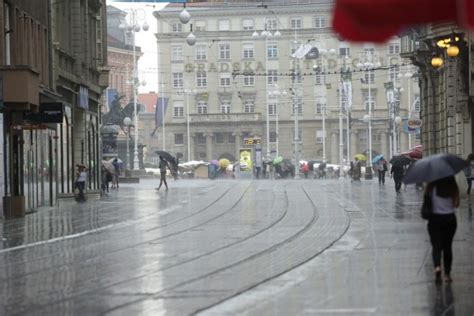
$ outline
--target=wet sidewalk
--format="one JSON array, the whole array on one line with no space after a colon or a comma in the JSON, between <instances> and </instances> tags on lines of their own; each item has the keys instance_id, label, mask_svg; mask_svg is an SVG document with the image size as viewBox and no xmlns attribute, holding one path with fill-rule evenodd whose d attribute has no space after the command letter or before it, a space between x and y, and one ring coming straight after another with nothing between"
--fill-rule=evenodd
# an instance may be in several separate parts
<instances>
[{"instance_id":1,"label":"wet sidewalk","mask_svg":"<svg viewBox=\"0 0 474 316\"><path fill-rule=\"evenodd\" d=\"M452 310L461 315L474 313L473 223L472 212L465 200L458 214L459 225L454 244L453 285L438 288L434 286L426 223L419 216L421 194L411 187L397 197L391 183L379 188L375 181L350 184L349 180L253 181L171 181L169 191L154 192L155 182L146 180L138 185L125 185L102 199L81 204L67 203L58 208L43 209L22 219L3 222L0 231L3 240L0 255L0 314L17 315L58 315L71 314L104 315L213 314L288 315L311 314L370 314L451 315Z\"/></svg>"}]
</instances>

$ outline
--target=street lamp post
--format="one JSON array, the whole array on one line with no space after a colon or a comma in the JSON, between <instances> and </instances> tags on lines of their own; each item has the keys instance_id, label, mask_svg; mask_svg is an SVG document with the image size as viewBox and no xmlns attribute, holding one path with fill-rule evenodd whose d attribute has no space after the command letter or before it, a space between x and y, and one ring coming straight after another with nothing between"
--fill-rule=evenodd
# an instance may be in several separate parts
<instances>
[{"instance_id":1,"label":"street lamp post","mask_svg":"<svg viewBox=\"0 0 474 316\"><path fill-rule=\"evenodd\" d=\"M270 90L269 93L270 96L274 96L276 105L275 111L274 116L275 114L275 121L276 141L276 152L275 157L279 156L279 105L279 96L286 96L288 91L284 90L279 90L278 85L274 85L274 90Z\"/></svg>"},{"instance_id":2,"label":"street lamp post","mask_svg":"<svg viewBox=\"0 0 474 316\"><path fill-rule=\"evenodd\" d=\"M141 9L127 9L127 19L126 23L119 26L121 30L127 30L127 33L132 36L133 54L133 94L134 116L134 124L135 128L134 141L134 169L135 171L139 170L138 145L138 135L139 131L138 126L137 99L137 91L139 83L137 66L135 33L140 32L143 28L143 31L148 31L149 27L146 21L140 26L140 20L143 20L146 15L145 11Z\"/></svg>"},{"instance_id":3,"label":"street lamp post","mask_svg":"<svg viewBox=\"0 0 474 316\"><path fill-rule=\"evenodd\" d=\"M370 168L372 165L372 124L371 122L373 118L373 112L375 105L375 101L372 100L371 86L372 82L372 74L375 68L379 68L381 66L380 62L374 62L374 57L372 51L368 51L365 56L366 62L364 63L357 63L357 68L364 69L366 74L367 74L366 79L368 86L368 107L367 112L369 113L364 116L364 121L368 122L368 142L369 158L368 167Z\"/></svg>"},{"instance_id":4,"label":"street lamp post","mask_svg":"<svg viewBox=\"0 0 474 316\"><path fill-rule=\"evenodd\" d=\"M191 146L190 127L190 120L189 101L189 95L195 95L197 91L195 89L191 90L187 89L182 92L186 95L186 117L187 137L187 154L188 162L191 161Z\"/></svg>"},{"instance_id":5,"label":"street lamp post","mask_svg":"<svg viewBox=\"0 0 474 316\"><path fill-rule=\"evenodd\" d=\"M131 169L130 158L129 144L130 132L130 128L132 123L130 118L129 117L125 117L123 121L124 124L127 128L128 134L127 132L126 143L126 155L127 159L126 164L128 170L130 170Z\"/></svg>"},{"instance_id":6,"label":"street lamp post","mask_svg":"<svg viewBox=\"0 0 474 316\"><path fill-rule=\"evenodd\" d=\"M269 110L269 106L268 73L268 57L269 53L268 48L268 39L272 37L278 37L282 35L278 30L273 33L267 30L267 26L265 22L265 30L260 33L260 35L257 31L253 31L252 38L256 38L263 37L265 40L265 60L266 82L266 154L268 158L271 154L270 143L270 127Z\"/></svg>"},{"instance_id":7,"label":"street lamp post","mask_svg":"<svg viewBox=\"0 0 474 316\"><path fill-rule=\"evenodd\" d=\"M411 94L411 90L412 80L413 75L409 70L405 73L400 73L397 75L397 79L403 79L403 78L407 79L407 93L408 113L408 119L410 119L412 114ZM408 134L408 149L412 148L412 136L410 132ZM404 91L401 87L400 92ZM399 96L399 100L401 103L401 99Z\"/></svg>"}]
</instances>

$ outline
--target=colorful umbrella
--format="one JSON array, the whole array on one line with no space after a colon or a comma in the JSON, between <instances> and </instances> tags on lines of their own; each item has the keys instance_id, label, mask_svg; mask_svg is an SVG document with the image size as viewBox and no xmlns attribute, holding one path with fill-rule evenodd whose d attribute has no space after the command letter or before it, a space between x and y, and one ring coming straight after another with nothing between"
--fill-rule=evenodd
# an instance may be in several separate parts
<instances>
[{"instance_id":1,"label":"colorful umbrella","mask_svg":"<svg viewBox=\"0 0 474 316\"><path fill-rule=\"evenodd\" d=\"M384 156L382 155L377 155L377 156L373 158L372 162L373 164L377 164L381 161L384 160Z\"/></svg>"},{"instance_id":2,"label":"colorful umbrella","mask_svg":"<svg viewBox=\"0 0 474 316\"><path fill-rule=\"evenodd\" d=\"M423 24L441 22L457 22L460 26L474 28L474 1L470 0L386 0L336 0L333 16L333 29L338 33L348 40L362 42L383 42L396 35L405 28L412 26Z\"/></svg>"},{"instance_id":3,"label":"colorful umbrella","mask_svg":"<svg viewBox=\"0 0 474 316\"><path fill-rule=\"evenodd\" d=\"M365 155L361 154L356 154L354 158L360 161L367 161L367 157Z\"/></svg>"},{"instance_id":4,"label":"colorful umbrella","mask_svg":"<svg viewBox=\"0 0 474 316\"><path fill-rule=\"evenodd\" d=\"M402 155L405 155L413 159L419 159L423 158L423 147L421 144L410 149L409 151L402 153Z\"/></svg>"},{"instance_id":5,"label":"colorful umbrella","mask_svg":"<svg viewBox=\"0 0 474 316\"><path fill-rule=\"evenodd\" d=\"M282 161L283 163L283 157L281 156L276 157L273 161L273 165L277 165L281 163Z\"/></svg>"},{"instance_id":6,"label":"colorful umbrella","mask_svg":"<svg viewBox=\"0 0 474 316\"><path fill-rule=\"evenodd\" d=\"M227 159L223 158L224 159L220 159L219 162L219 167L222 169L224 169L228 167L230 163L231 162Z\"/></svg>"},{"instance_id":7,"label":"colorful umbrella","mask_svg":"<svg viewBox=\"0 0 474 316\"><path fill-rule=\"evenodd\" d=\"M210 163L211 164L218 166L219 166L219 161L217 160L211 160Z\"/></svg>"}]
</instances>

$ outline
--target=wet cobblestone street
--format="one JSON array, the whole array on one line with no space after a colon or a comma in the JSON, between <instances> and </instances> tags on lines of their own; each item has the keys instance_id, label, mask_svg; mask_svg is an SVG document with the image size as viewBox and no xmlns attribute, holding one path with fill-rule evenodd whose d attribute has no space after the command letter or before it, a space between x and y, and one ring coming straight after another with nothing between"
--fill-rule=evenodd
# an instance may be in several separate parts
<instances>
[{"instance_id":1,"label":"wet cobblestone street","mask_svg":"<svg viewBox=\"0 0 474 316\"><path fill-rule=\"evenodd\" d=\"M380 188L375 180L352 183L348 180L234 181L230 180L202 181L183 180L170 182L170 191L154 192L155 181L143 180L140 185L124 185L101 199L79 204L69 201L62 202L60 207L41 210L22 219L2 222L0 258L0 315L180 315L195 314L210 315L237 314L260 315L333 315L472 315L474 311L474 260L473 247L474 235L472 211L467 200L463 200L458 213L458 229L454 242L453 284L436 287L433 278L429 240L425 222L419 216L421 193L411 186L397 196L392 183Z\"/></svg>"}]
</instances>

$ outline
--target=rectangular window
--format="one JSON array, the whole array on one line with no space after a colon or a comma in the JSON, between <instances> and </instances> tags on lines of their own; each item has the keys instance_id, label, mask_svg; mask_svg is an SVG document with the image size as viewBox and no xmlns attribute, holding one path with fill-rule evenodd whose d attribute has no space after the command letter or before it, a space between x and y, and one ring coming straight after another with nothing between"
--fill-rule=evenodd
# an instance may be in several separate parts
<instances>
[{"instance_id":1,"label":"rectangular window","mask_svg":"<svg viewBox=\"0 0 474 316\"><path fill-rule=\"evenodd\" d=\"M205 101L199 101L197 104L197 114L207 114L207 102Z\"/></svg>"},{"instance_id":2,"label":"rectangular window","mask_svg":"<svg viewBox=\"0 0 474 316\"><path fill-rule=\"evenodd\" d=\"M269 104L268 105L268 115L273 116L277 114L277 104L275 103L271 103Z\"/></svg>"},{"instance_id":3,"label":"rectangular window","mask_svg":"<svg viewBox=\"0 0 474 316\"><path fill-rule=\"evenodd\" d=\"M4 35L4 61L5 65L10 65L11 63L11 32L5 32ZM10 15L10 5L6 2L2 1L4 2L4 29L5 31L9 31L11 30Z\"/></svg>"},{"instance_id":4,"label":"rectangular window","mask_svg":"<svg viewBox=\"0 0 474 316\"><path fill-rule=\"evenodd\" d=\"M231 74L229 73L221 73L220 76L220 86L223 87L229 87L231 84Z\"/></svg>"},{"instance_id":5,"label":"rectangular window","mask_svg":"<svg viewBox=\"0 0 474 316\"><path fill-rule=\"evenodd\" d=\"M215 133L215 140L216 144L223 144L224 142L224 133Z\"/></svg>"},{"instance_id":6,"label":"rectangular window","mask_svg":"<svg viewBox=\"0 0 474 316\"><path fill-rule=\"evenodd\" d=\"M206 138L202 133L198 133L196 136L197 142L199 144L206 144Z\"/></svg>"},{"instance_id":7,"label":"rectangular window","mask_svg":"<svg viewBox=\"0 0 474 316\"><path fill-rule=\"evenodd\" d=\"M302 131L300 128L298 131L298 142L301 143L302 141ZM295 132L293 128L292 130L292 139L293 143L295 139Z\"/></svg>"},{"instance_id":8,"label":"rectangular window","mask_svg":"<svg viewBox=\"0 0 474 316\"><path fill-rule=\"evenodd\" d=\"M270 58L277 58L278 56L278 44L276 43L268 43L267 50L267 57Z\"/></svg>"},{"instance_id":9,"label":"rectangular window","mask_svg":"<svg viewBox=\"0 0 474 316\"><path fill-rule=\"evenodd\" d=\"M199 87L207 87L207 73L204 71L197 71L196 74L196 86Z\"/></svg>"},{"instance_id":10,"label":"rectangular window","mask_svg":"<svg viewBox=\"0 0 474 316\"><path fill-rule=\"evenodd\" d=\"M243 58L246 59L253 59L255 57L254 54L254 45L252 44L244 44L243 47Z\"/></svg>"},{"instance_id":11,"label":"rectangular window","mask_svg":"<svg viewBox=\"0 0 474 316\"><path fill-rule=\"evenodd\" d=\"M277 139L277 133L274 131L270 131L270 142L272 143L276 143Z\"/></svg>"},{"instance_id":12,"label":"rectangular window","mask_svg":"<svg viewBox=\"0 0 474 316\"><path fill-rule=\"evenodd\" d=\"M172 48L172 53L171 60L174 61L182 61L183 59L183 49L182 45L174 45L170 48Z\"/></svg>"},{"instance_id":13,"label":"rectangular window","mask_svg":"<svg viewBox=\"0 0 474 316\"><path fill-rule=\"evenodd\" d=\"M390 81L394 81L398 79L399 71L399 66L397 65L389 69L389 79Z\"/></svg>"},{"instance_id":14,"label":"rectangular window","mask_svg":"<svg viewBox=\"0 0 474 316\"><path fill-rule=\"evenodd\" d=\"M277 30L278 26L277 24L277 20L274 18L266 18L266 30Z\"/></svg>"},{"instance_id":15,"label":"rectangular window","mask_svg":"<svg viewBox=\"0 0 474 316\"><path fill-rule=\"evenodd\" d=\"M315 110L316 114L320 114L320 115L324 113L326 110L326 104L320 101L316 103L316 108Z\"/></svg>"},{"instance_id":16,"label":"rectangular window","mask_svg":"<svg viewBox=\"0 0 474 316\"><path fill-rule=\"evenodd\" d=\"M375 70L371 69L366 71L365 70L364 76L363 83L368 84L369 82L369 77L370 79L370 83L373 84L375 83Z\"/></svg>"},{"instance_id":17,"label":"rectangular window","mask_svg":"<svg viewBox=\"0 0 474 316\"><path fill-rule=\"evenodd\" d=\"M175 101L173 105L173 117L184 117L184 105L182 101Z\"/></svg>"},{"instance_id":18,"label":"rectangular window","mask_svg":"<svg viewBox=\"0 0 474 316\"><path fill-rule=\"evenodd\" d=\"M172 74L173 78L173 88L176 89L180 89L184 87L184 80L183 73L174 73Z\"/></svg>"},{"instance_id":19,"label":"rectangular window","mask_svg":"<svg viewBox=\"0 0 474 316\"><path fill-rule=\"evenodd\" d=\"M323 67L319 67L320 70L315 73L315 83L316 85L320 85L325 84L326 78L325 72L325 68Z\"/></svg>"},{"instance_id":20,"label":"rectangular window","mask_svg":"<svg viewBox=\"0 0 474 316\"><path fill-rule=\"evenodd\" d=\"M322 16L317 16L312 20L314 21L313 24L314 28L325 28L327 25L326 21L326 17Z\"/></svg>"},{"instance_id":21,"label":"rectangular window","mask_svg":"<svg viewBox=\"0 0 474 316\"><path fill-rule=\"evenodd\" d=\"M254 23L253 19L243 19L242 22L242 29L245 30L253 30L254 28Z\"/></svg>"},{"instance_id":22,"label":"rectangular window","mask_svg":"<svg viewBox=\"0 0 474 316\"><path fill-rule=\"evenodd\" d=\"M182 25L184 25L180 22L173 22L172 25L172 32L174 33L178 33L182 32Z\"/></svg>"},{"instance_id":23,"label":"rectangular window","mask_svg":"<svg viewBox=\"0 0 474 316\"><path fill-rule=\"evenodd\" d=\"M316 143L321 144L323 143L326 137L326 135L325 131L321 130L317 130L316 133Z\"/></svg>"},{"instance_id":24,"label":"rectangular window","mask_svg":"<svg viewBox=\"0 0 474 316\"><path fill-rule=\"evenodd\" d=\"M219 58L222 59L230 59L230 44L220 44L219 47Z\"/></svg>"},{"instance_id":25,"label":"rectangular window","mask_svg":"<svg viewBox=\"0 0 474 316\"><path fill-rule=\"evenodd\" d=\"M228 143L235 143L235 137L232 133L228 133Z\"/></svg>"},{"instance_id":26,"label":"rectangular window","mask_svg":"<svg viewBox=\"0 0 474 316\"><path fill-rule=\"evenodd\" d=\"M254 86L255 82L255 76L252 74L248 74L243 76L243 85L248 87L249 86Z\"/></svg>"},{"instance_id":27,"label":"rectangular window","mask_svg":"<svg viewBox=\"0 0 474 316\"><path fill-rule=\"evenodd\" d=\"M207 46L205 45L200 44L195 46L195 59L198 60L207 60Z\"/></svg>"},{"instance_id":28,"label":"rectangular window","mask_svg":"<svg viewBox=\"0 0 474 316\"><path fill-rule=\"evenodd\" d=\"M366 112L368 112L369 110L369 104L371 105L370 107L370 111L373 111L375 110L375 96L372 94L370 98L370 100L368 95L369 94L365 95L364 96L364 107Z\"/></svg>"},{"instance_id":29,"label":"rectangular window","mask_svg":"<svg viewBox=\"0 0 474 316\"><path fill-rule=\"evenodd\" d=\"M247 113L253 113L255 112L255 108L254 101L252 100L246 100L244 104L244 112Z\"/></svg>"},{"instance_id":30,"label":"rectangular window","mask_svg":"<svg viewBox=\"0 0 474 316\"><path fill-rule=\"evenodd\" d=\"M219 20L219 31L230 31L230 20Z\"/></svg>"},{"instance_id":31,"label":"rectangular window","mask_svg":"<svg viewBox=\"0 0 474 316\"><path fill-rule=\"evenodd\" d=\"M267 84L270 85L276 85L278 82L278 71L276 70L268 70L267 73Z\"/></svg>"},{"instance_id":32,"label":"rectangular window","mask_svg":"<svg viewBox=\"0 0 474 316\"><path fill-rule=\"evenodd\" d=\"M206 21L202 20L198 20L194 22L195 26L195 31L206 31Z\"/></svg>"},{"instance_id":33,"label":"rectangular window","mask_svg":"<svg viewBox=\"0 0 474 316\"><path fill-rule=\"evenodd\" d=\"M373 54L375 53L375 48L373 47L365 47L364 49L364 53L366 57L370 57L374 55Z\"/></svg>"},{"instance_id":34,"label":"rectangular window","mask_svg":"<svg viewBox=\"0 0 474 316\"><path fill-rule=\"evenodd\" d=\"M412 111L416 112L414 113L419 113L421 110L420 98L419 94L415 94L414 97L415 100L413 104L413 109Z\"/></svg>"},{"instance_id":35,"label":"rectangular window","mask_svg":"<svg viewBox=\"0 0 474 316\"><path fill-rule=\"evenodd\" d=\"M398 43L389 43L388 50L388 54L400 54L400 44Z\"/></svg>"},{"instance_id":36,"label":"rectangular window","mask_svg":"<svg viewBox=\"0 0 474 316\"><path fill-rule=\"evenodd\" d=\"M184 136L181 132L180 134L176 134L174 135L175 137L175 143L176 145L180 145L184 144Z\"/></svg>"},{"instance_id":37,"label":"rectangular window","mask_svg":"<svg viewBox=\"0 0 474 316\"><path fill-rule=\"evenodd\" d=\"M290 28L293 29L301 29L302 27L302 21L301 17L294 17L290 18Z\"/></svg>"},{"instance_id":38,"label":"rectangular window","mask_svg":"<svg viewBox=\"0 0 474 316\"><path fill-rule=\"evenodd\" d=\"M231 113L231 102L229 101L222 101L221 104L221 113L227 114Z\"/></svg>"},{"instance_id":39,"label":"rectangular window","mask_svg":"<svg viewBox=\"0 0 474 316\"><path fill-rule=\"evenodd\" d=\"M342 57L350 57L350 47L340 47L339 50L339 55Z\"/></svg>"},{"instance_id":40,"label":"rectangular window","mask_svg":"<svg viewBox=\"0 0 474 316\"><path fill-rule=\"evenodd\" d=\"M296 114L295 113L295 108L297 108L298 114L298 115L302 115L303 109L303 103L301 99L295 104L293 104L291 105L292 111L292 115Z\"/></svg>"}]
</instances>

